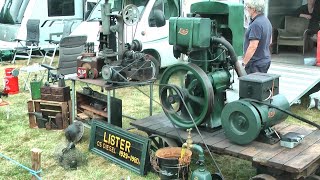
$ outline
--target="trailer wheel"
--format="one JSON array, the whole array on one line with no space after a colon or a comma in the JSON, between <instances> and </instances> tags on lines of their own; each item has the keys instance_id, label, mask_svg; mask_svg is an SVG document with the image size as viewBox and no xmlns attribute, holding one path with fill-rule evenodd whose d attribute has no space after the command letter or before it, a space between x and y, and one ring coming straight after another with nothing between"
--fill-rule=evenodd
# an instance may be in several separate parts
<instances>
[{"instance_id":1,"label":"trailer wheel","mask_svg":"<svg viewBox=\"0 0 320 180\"><path fill-rule=\"evenodd\" d=\"M150 141L151 139L150 150L154 153L159 149L165 147L176 147L178 146L175 140L169 138L154 134L153 134L149 136Z\"/></svg>"}]
</instances>

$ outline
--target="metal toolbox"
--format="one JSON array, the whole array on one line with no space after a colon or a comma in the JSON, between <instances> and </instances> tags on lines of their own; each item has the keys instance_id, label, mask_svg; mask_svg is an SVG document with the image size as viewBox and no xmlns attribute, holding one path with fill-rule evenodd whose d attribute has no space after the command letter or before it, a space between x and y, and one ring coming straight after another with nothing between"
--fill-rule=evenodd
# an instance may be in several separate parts
<instances>
[{"instance_id":1,"label":"metal toolbox","mask_svg":"<svg viewBox=\"0 0 320 180\"><path fill-rule=\"evenodd\" d=\"M239 97L242 98L249 98L261 101L268 99L268 97L274 96L278 94L279 94L279 75L263 73L253 73L239 78L240 82L239 83Z\"/></svg>"}]
</instances>

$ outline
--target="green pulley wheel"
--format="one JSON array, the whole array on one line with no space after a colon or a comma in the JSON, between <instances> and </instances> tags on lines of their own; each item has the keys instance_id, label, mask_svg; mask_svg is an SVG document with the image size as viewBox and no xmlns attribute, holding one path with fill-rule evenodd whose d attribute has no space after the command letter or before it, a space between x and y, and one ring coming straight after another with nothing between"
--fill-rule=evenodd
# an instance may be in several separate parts
<instances>
[{"instance_id":1,"label":"green pulley wheel","mask_svg":"<svg viewBox=\"0 0 320 180\"><path fill-rule=\"evenodd\" d=\"M229 140L235 143L240 144L247 144L251 142L256 139L259 134L261 130L261 119L258 112L255 107L248 102L242 100L238 100L227 104L224 108L222 112L222 126L226 136Z\"/></svg>"},{"instance_id":2,"label":"green pulley wheel","mask_svg":"<svg viewBox=\"0 0 320 180\"><path fill-rule=\"evenodd\" d=\"M213 88L210 80L206 73L199 67L193 63L189 63L185 64L181 63L182 64L176 64L167 68L164 72L160 81L159 93L163 108L168 118L176 125L182 128L189 128L194 127L194 123L199 126L211 113L213 108L213 99L214 97ZM193 123L192 117L194 121Z\"/></svg>"},{"instance_id":3,"label":"green pulley wheel","mask_svg":"<svg viewBox=\"0 0 320 180\"><path fill-rule=\"evenodd\" d=\"M176 113L176 112L180 111L182 106L183 106L183 102L182 101L184 98L182 93L178 87L174 85L166 85L168 86L163 86L160 91L160 100L162 107L164 110L166 112L170 114Z\"/></svg>"}]
</instances>

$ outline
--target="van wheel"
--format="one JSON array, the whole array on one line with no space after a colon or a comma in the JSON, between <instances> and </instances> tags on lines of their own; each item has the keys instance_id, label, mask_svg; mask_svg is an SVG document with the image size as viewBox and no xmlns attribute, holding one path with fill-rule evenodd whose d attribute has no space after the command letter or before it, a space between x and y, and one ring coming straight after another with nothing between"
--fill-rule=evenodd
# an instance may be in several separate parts
<instances>
[{"instance_id":1,"label":"van wheel","mask_svg":"<svg viewBox=\"0 0 320 180\"><path fill-rule=\"evenodd\" d=\"M160 65L160 64L157 59L155 59L152 55L148 54L146 54L145 57L148 62L148 60L151 61L151 65L153 68L153 73L152 77L153 79L157 79L159 75Z\"/></svg>"}]
</instances>

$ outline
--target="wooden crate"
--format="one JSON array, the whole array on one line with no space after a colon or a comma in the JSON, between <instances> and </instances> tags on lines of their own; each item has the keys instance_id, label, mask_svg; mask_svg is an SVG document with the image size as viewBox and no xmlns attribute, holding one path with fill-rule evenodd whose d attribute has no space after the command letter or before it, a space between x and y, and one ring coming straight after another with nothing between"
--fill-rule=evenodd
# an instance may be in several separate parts
<instances>
[{"instance_id":1,"label":"wooden crate","mask_svg":"<svg viewBox=\"0 0 320 180\"><path fill-rule=\"evenodd\" d=\"M55 115L60 112L62 116L62 129L65 129L72 121L72 105L71 100L63 102L50 101L40 100L31 100L27 102L28 104L28 112L42 112L43 115L46 116L50 117L52 122L56 123L55 119ZM29 126L30 128L34 128L38 127L37 123L36 118L34 115L29 113ZM58 129L53 127L52 127L54 129Z\"/></svg>"}]
</instances>

